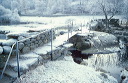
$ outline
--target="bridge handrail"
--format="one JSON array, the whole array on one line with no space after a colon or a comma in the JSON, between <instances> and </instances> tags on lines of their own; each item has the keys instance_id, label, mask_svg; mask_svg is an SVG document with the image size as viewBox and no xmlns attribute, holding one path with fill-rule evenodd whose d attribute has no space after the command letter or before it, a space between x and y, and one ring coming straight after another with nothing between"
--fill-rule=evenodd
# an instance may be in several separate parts
<instances>
[{"instance_id":1,"label":"bridge handrail","mask_svg":"<svg viewBox=\"0 0 128 83\"><path fill-rule=\"evenodd\" d=\"M0 77L0 81L3 77L3 75L7 66L9 60L13 49L16 44L16 42L12 45L11 50L12 51L10 51L6 62L2 71L2 73Z\"/></svg>"}]
</instances>

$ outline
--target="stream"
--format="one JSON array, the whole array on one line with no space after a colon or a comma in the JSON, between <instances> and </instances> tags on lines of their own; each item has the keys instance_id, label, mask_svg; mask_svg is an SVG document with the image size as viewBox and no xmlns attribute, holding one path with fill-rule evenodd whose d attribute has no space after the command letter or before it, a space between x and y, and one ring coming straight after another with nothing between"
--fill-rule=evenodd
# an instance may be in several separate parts
<instances>
[{"instance_id":1,"label":"stream","mask_svg":"<svg viewBox=\"0 0 128 83\"><path fill-rule=\"evenodd\" d=\"M121 81L120 77L121 71L122 69L128 66L127 63L128 63L127 59L126 61L123 60L122 62L122 58L125 56L123 56L126 51L123 41L120 41L120 49L121 49L120 53L116 53L104 54L93 54L93 56L91 56L86 60L84 61L87 61L89 67L92 67L96 69L96 70L100 70L104 72L105 69L105 72L109 73L111 75L117 79L119 83Z\"/></svg>"}]
</instances>

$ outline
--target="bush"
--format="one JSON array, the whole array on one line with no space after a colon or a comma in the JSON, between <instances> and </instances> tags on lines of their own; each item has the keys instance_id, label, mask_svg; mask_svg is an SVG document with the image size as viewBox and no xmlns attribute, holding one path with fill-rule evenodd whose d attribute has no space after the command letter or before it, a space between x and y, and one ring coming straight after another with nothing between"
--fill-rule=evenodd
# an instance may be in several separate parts
<instances>
[{"instance_id":1,"label":"bush","mask_svg":"<svg viewBox=\"0 0 128 83\"><path fill-rule=\"evenodd\" d=\"M17 9L16 9L12 11L8 9L7 9L0 5L0 23L3 24L10 24L19 23L20 21L20 19Z\"/></svg>"}]
</instances>

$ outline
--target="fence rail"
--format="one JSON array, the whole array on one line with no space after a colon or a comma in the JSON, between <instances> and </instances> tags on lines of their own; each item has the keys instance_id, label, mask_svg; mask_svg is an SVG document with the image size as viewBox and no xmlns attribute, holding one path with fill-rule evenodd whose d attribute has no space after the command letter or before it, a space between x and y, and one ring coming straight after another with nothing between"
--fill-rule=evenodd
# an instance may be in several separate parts
<instances>
[{"instance_id":1,"label":"fence rail","mask_svg":"<svg viewBox=\"0 0 128 83\"><path fill-rule=\"evenodd\" d=\"M20 71L19 58L19 54L20 56L19 51L19 43L24 41L33 37L33 36L31 37L29 37L18 41L13 44L11 48L10 52L8 56L5 64L0 77L0 81L2 79L5 71L10 58L13 50L14 48L15 45L16 47L16 53L17 65L18 73L17 71L18 77L19 79L20 75ZM66 30L67 30L68 34L68 38L69 36L70 29L73 30L71 29L73 28L69 27L64 26L66 27L61 28L63 27L59 28L61 27L55 28L50 29L50 35L51 39L50 37L51 45L51 60L53 60L52 52L53 48L52 49L53 43L53 30L57 31L58 33L58 30L63 30L61 31ZM36 36L37 36L41 33L38 34L34 36ZM47 31L46 29L44 32ZM55 34L56 34L56 33L55 32Z\"/></svg>"},{"instance_id":2,"label":"fence rail","mask_svg":"<svg viewBox=\"0 0 128 83\"><path fill-rule=\"evenodd\" d=\"M3 69L1 75L0 79L4 78L3 77L3 75L7 66L9 60L11 56L12 51L14 47L16 44L15 42L12 46L11 50L8 57L7 56L7 60Z\"/></svg>"}]
</instances>

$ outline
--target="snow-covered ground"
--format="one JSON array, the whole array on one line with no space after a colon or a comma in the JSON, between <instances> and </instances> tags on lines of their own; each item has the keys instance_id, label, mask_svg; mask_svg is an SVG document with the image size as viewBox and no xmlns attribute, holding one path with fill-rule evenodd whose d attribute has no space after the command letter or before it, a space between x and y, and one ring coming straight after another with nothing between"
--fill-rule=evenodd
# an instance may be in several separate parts
<instances>
[{"instance_id":1,"label":"snow-covered ground","mask_svg":"<svg viewBox=\"0 0 128 83\"><path fill-rule=\"evenodd\" d=\"M8 25L1 25L0 28L1 28L0 30L4 30L14 32L20 32L18 31L22 32L27 31L30 29L39 29L37 30L49 29L61 26L67 26L72 24L73 22L73 26L78 26L85 25L93 19L100 19L105 17L103 16L68 16L52 17L40 17L36 16L38 17L28 16L22 16L21 15L20 20L22 24ZM115 17L118 18L120 17Z\"/></svg>"},{"instance_id":2,"label":"snow-covered ground","mask_svg":"<svg viewBox=\"0 0 128 83\"><path fill-rule=\"evenodd\" d=\"M28 72L25 74L21 76L21 78L20 83L118 83L117 80L108 74L103 72L96 72L93 68L82 65L77 64L73 61L71 56L66 56L64 60L52 61L48 61L50 62L43 64L45 65L40 66L33 70ZM14 83L18 83L16 80Z\"/></svg>"},{"instance_id":3,"label":"snow-covered ground","mask_svg":"<svg viewBox=\"0 0 128 83\"><path fill-rule=\"evenodd\" d=\"M70 25L73 20L73 24L76 25L80 25L82 24L80 23L85 24L89 21L95 17L91 16L69 16L55 17L32 17L22 16L20 19L23 24L13 25L2 25L0 26L1 30L5 30L14 32L15 31L20 31L20 32L24 31L28 31L30 29L47 29L54 28L60 26ZM102 18L102 16L97 17L100 18Z\"/></svg>"},{"instance_id":4,"label":"snow-covered ground","mask_svg":"<svg viewBox=\"0 0 128 83\"><path fill-rule=\"evenodd\" d=\"M79 65L70 60L63 60L61 61L49 62L44 65L46 66L41 66L37 68L36 69L26 73L26 74L21 77L22 79L22 83L30 83L33 81L34 83L38 82L43 83L55 83L54 81L56 81L56 83L60 83L59 81L61 81L61 83L98 83L102 83L102 81L106 81L103 83L118 83L116 82L111 82L101 76L99 72L96 72L93 68L81 65ZM90 19L103 18L103 16L96 16L98 17L90 16L71 16L53 17L26 17L24 16L20 18L22 23L27 23L27 24L9 25L4 25L0 26L1 30L5 30L13 32L25 32L29 30L30 29L36 29L40 30L49 29L61 26L66 26L71 24L73 20L73 25L76 26L86 25L87 23L88 22L92 20ZM107 68L102 68L109 72L118 79L119 79L120 70L122 70L116 66L112 68L110 64ZM101 61L106 61L107 59L104 60L103 57L106 58L105 56L99 58L103 60ZM82 31L83 29L83 32L85 28L87 28L88 27L83 27ZM112 58L111 56L107 58ZM112 59L116 59L116 57L115 57ZM111 76L110 78L114 80ZM93 61L97 59L92 60ZM70 58L72 57L67 57ZM116 63L115 61L114 63ZM109 63L109 60L108 61ZM56 73L58 74L55 74Z\"/></svg>"}]
</instances>

